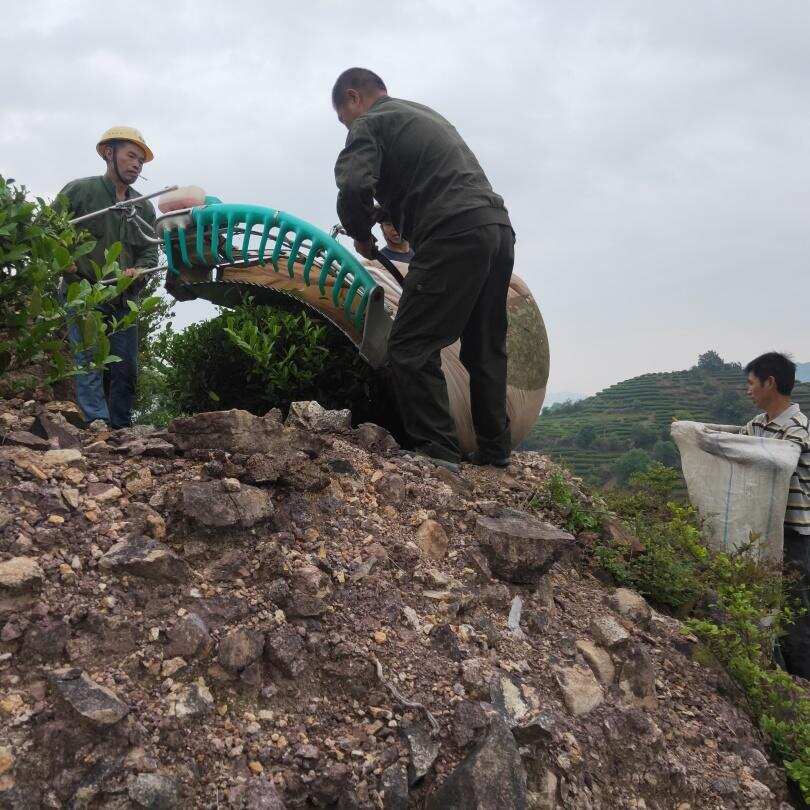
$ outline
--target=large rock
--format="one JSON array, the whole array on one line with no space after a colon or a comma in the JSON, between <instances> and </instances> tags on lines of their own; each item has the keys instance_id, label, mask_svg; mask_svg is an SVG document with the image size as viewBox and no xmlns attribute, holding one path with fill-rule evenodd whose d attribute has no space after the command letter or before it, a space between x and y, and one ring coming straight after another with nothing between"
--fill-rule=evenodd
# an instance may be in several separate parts
<instances>
[{"instance_id":1,"label":"large rock","mask_svg":"<svg viewBox=\"0 0 810 810\"><path fill-rule=\"evenodd\" d=\"M398 763L394 763L383 772L381 779L383 810L407 810L408 805L409 787L406 768Z\"/></svg>"},{"instance_id":2,"label":"large rock","mask_svg":"<svg viewBox=\"0 0 810 810\"><path fill-rule=\"evenodd\" d=\"M476 522L475 534L493 573L497 576L511 582L533 584L550 569L553 564L573 548L574 536L525 512L506 508L496 517L478 515Z\"/></svg>"},{"instance_id":3,"label":"large rock","mask_svg":"<svg viewBox=\"0 0 810 810\"><path fill-rule=\"evenodd\" d=\"M630 636L626 629L612 615L606 614L600 614L592 617L589 628L591 633L597 642L609 650L625 645L629 642Z\"/></svg>"},{"instance_id":4,"label":"large rock","mask_svg":"<svg viewBox=\"0 0 810 810\"><path fill-rule=\"evenodd\" d=\"M656 673L652 659L643 646L639 644L631 644L621 650L618 665L618 686L624 702L631 706L653 710L657 707L657 697L655 685Z\"/></svg>"},{"instance_id":5,"label":"large rock","mask_svg":"<svg viewBox=\"0 0 810 810\"><path fill-rule=\"evenodd\" d=\"M178 781L169 776L158 773L142 773L135 777L128 787L128 794L131 801L137 806L151 810L171 810L179 805L180 793Z\"/></svg>"},{"instance_id":6,"label":"large rock","mask_svg":"<svg viewBox=\"0 0 810 810\"><path fill-rule=\"evenodd\" d=\"M219 643L218 658L223 667L232 671L240 671L260 658L263 652L265 640L261 632L238 628L229 632Z\"/></svg>"},{"instance_id":7,"label":"large rock","mask_svg":"<svg viewBox=\"0 0 810 810\"><path fill-rule=\"evenodd\" d=\"M99 560L99 567L105 570L133 575L156 581L175 582L185 581L189 576L189 568L186 562L173 552L169 547L158 541L150 538L142 537L121 541L114 545Z\"/></svg>"},{"instance_id":8,"label":"large rock","mask_svg":"<svg viewBox=\"0 0 810 810\"><path fill-rule=\"evenodd\" d=\"M318 432L346 433L351 430L351 413L348 409L338 410L326 410L317 401L299 401L291 404L286 423L287 425Z\"/></svg>"},{"instance_id":9,"label":"large rock","mask_svg":"<svg viewBox=\"0 0 810 810\"><path fill-rule=\"evenodd\" d=\"M607 651L598 646L588 639L580 639L576 641L576 649L582 655L598 678L601 683L605 686L609 686L613 681L615 673L615 668L610 655Z\"/></svg>"},{"instance_id":10,"label":"large rock","mask_svg":"<svg viewBox=\"0 0 810 810\"><path fill-rule=\"evenodd\" d=\"M127 715L130 709L112 690L93 681L86 673L77 669L55 670L51 675L51 682L55 691L78 715L97 726L110 726L116 724Z\"/></svg>"},{"instance_id":11,"label":"large rock","mask_svg":"<svg viewBox=\"0 0 810 810\"><path fill-rule=\"evenodd\" d=\"M408 770L408 783L412 785L421 780L431 769L438 755L439 749L439 742L434 740L426 729L419 725L414 725L405 726L402 731L408 748L410 760Z\"/></svg>"},{"instance_id":12,"label":"large rock","mask_svg":"<svg viewBox=\"0 0 810 810\"><path fill-rule=\"evenodd\" d=\"M34 450L50 450L51 446L49 441L28 431L22 430L12 430L5 434L2 439L5 444L9 445L25 447Z\"/></svg>"},{"instance_id":13,"label":"large rock","mask_svg":"<svg viewBox=\"0 0 810 810\"><path fill-rule=\"evenodd\" d=\"M525 810L527 804L526 775L517 745L506 723L498 717L492 717L488 731L482 740L452 772L436 792L427 799L426 810L513 810Z\"/></svg>"},{"instance_id":14,"label":"large rock","mask_svg":"<svg viewBox=\"0 0 810 810\"><path fill-rule=\"evenodd\" d=\"M0 563L0 595L30 592L37 589L42 583L44 574L36 559L28 557L15 557Z\"/></svg>"},{"instance_id":15,"label":"large rock","mask_svg":"<svg viewBox=\"0 0 810 810\"><path fill-rule=\"evenodd\" d=\"M169 428L169 439L178 448L183 451L195 449L218 449L230 452L250 454L258 452L267 452L271 450L282 428L276 412L272 412L261 418L243 410L232 410L201 413L190 417L173 420Z\"/></svg>"},{"instance_id":16,"label":"large rock","mask_svg":"<svg viewBox=\"0 0 810 810\"><path fill-rule=\"evenodd\" d=\"M224 528L238 526L245 528L251 527L273 515L274 507L270 495L263 490L253 486L243 485L236 491L229 491L223 481L189 481L182 485L179 492L179 509L189 519L208 528Z\"/></svg>"}]
</instances>

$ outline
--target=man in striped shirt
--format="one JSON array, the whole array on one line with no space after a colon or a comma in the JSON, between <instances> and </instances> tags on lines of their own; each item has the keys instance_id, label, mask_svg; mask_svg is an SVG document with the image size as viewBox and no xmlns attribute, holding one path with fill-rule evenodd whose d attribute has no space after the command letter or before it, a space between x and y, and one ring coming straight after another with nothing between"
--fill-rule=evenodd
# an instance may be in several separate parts
<instances>
[{"instance_id":1,"label":"man in striped shirt","mask_svg":"<svg viewBox=\"0 0 810 810\"><path fill-rule=\"evenodd\" d=\"M791 394L795 384L796 365L784 355L773 352L762 355L749 363L746 368L749 397L764 411L740 429L742 435L759 436L796 442L802 449L796 471L791 479L784 529L784 566L797 578L792 589L794 595L808 612L791 626L783 644L783 653L788 670L794 674L810 679L810 438L808 434L808 417L801 412L799 405L791 401Z\"/></svg>"}]
</instances>

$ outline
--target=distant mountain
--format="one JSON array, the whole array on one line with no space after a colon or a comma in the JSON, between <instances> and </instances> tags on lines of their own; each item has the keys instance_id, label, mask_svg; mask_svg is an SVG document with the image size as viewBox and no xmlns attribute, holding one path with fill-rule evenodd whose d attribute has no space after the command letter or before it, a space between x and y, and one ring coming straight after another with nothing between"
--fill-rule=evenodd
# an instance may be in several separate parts
<instances>
[{"instance_id":1,"label":"distant mountain","mask_svg":"<svg viewBox=\"0 0 810 810\"><path fill-rule=\"evenodd\" d=\"M540 451L565 464L576 474L593 483L606 483L636 466L655 460L679 468L679 455L668 431L673 418L728 424L742 424L754 415L753 406L745 395L745 378L740 364L728 364L717 358L685 371L648 374L616 384L592 396L570 404L555 404L544 410L522 447ZM796 386L793 394L805 413L810 413L810 383L805 382Z\"/></svg>"},{"instance_id":2,"label":"distant mountain","mask_svg":"<svg viewBox=\"0 0 810 810\"><path fill-rule=\"evenodd\" d=\"M810 362L804 363L797 364L797 380L804 382L810 382Z\"/></svg>"}]
</instances>

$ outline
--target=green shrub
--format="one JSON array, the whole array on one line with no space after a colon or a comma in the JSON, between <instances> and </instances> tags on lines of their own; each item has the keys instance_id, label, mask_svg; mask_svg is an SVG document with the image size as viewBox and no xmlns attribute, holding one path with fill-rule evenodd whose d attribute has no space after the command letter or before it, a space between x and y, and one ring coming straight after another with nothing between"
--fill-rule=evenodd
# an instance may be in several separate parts
<instances>
[{"instance_id":1,"label":"green shrub","mask_svg":"<svg viewBox=\"0 0 810 810\"><path fill-rule=\"evenodd\" d=\"M574 534L586 531L597 531L602 527L603 511L598 503L590 504L574 493L571 486L563 473L557 469L550 475L546 489L535 494L529 502L530 507L536 509L544 508L552 510L558 514L566 530Z\"/></svg>"},{"instance_id":2,"label":"green shrub","mask_svg":"<svg viewBox=\"0 0 810 810\"><path fill-rule=\"evenodd\" d=\"M626 484L633 475L637 473L642 472L648 468L652 462L650 455L645 451L641 449L633 449L626 452L615 461L613 467L613 471L617 479L620 484Z\"/></svg>"},{"instance_id":3,"label":"green shrub","mask_svg":"<svg viewBox=\"0 0 810 810\"><path fill-rule=\"evenodd\" d=\"M350 342L333 326L295 303L284 306L256 306L249 303L232 310L224 310L212 320L191 325L178 334L168 327L154 336L149 345L150 361L143 371L144 379L139 420L162 424L177 415L217 409L241 408L260 415L275 407L287 410L292 401L314 399L327 408L348 407L360 419L369 417L373 380L372 373Z\"/></svg>"},{"instance_id":4,"label":"green shrub","mask_svg":"<svg viewBox=\"0 0 810 810\"><path fill-rule=\"evenodd\" d=\"M140 306L132 304L130 313L118 322L108 323L97 308L116 297L132 283L132 279L121 276L116 260L120 252L120 245L116 244L107 251L105 265L96 269L97 281L75 280L66 287L66 305L57 294L59 281L64 271L95 247L87 232L75 231L61 207L50 207L42 199L28 200L25 188L14 185L14 181L0 177L0 375L18 376L34 363L44 367L47 382L53 382L91 368L99 369L120 359L110 354L109 334L132 325L140 314L147 314L158 302L148 297ZM94 349L92 360L84 367L77 367L70 353L66 351L64 336L67 311L78 323L82 341L81 350ZM106 285L99 283L104 276L117 276L116 284Z\"/></svg>"}]
</instances>

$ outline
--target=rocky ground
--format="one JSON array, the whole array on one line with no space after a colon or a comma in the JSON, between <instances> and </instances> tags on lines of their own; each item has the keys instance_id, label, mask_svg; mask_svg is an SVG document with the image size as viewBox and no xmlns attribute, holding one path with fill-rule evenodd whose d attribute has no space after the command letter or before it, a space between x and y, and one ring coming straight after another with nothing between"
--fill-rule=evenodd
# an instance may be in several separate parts
<instances>
[{"instance_id":1,"label":"rocky ground","mask_svg":"<svg viewBox=\"0 0 810 810\"><path fill-rule=\"evenodd\" d=\"M351 429L348 412L324 412L315 404L296 404L285 426L275 412L261 419L240 411L205 414L173 423L171 431L79 429L79 414L71 403L0 400L0 808L427 808L431 810L539 808L788 808L783 772L767 760L764 745L723 675L694 661L694 643L677 621L653 611L637 594L604 585L595 577L582 544L535 508L552 465L536 453L518 453L507 472L464 466L460 476L399 452L390 436L374 425Z\"/></svg>"}]
</instances>

